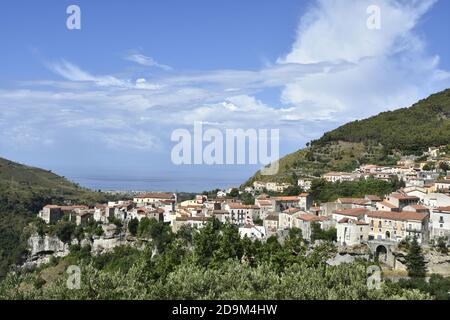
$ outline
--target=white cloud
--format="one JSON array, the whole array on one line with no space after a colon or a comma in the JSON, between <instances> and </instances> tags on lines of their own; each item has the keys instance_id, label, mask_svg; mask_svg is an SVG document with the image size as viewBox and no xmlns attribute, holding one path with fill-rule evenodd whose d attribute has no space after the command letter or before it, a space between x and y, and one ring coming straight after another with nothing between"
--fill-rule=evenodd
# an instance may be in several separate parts
<instances>
[{"instance_id":1,"label":"white cloud","mask_svg":"<svg viewBox=\"0 0 450 320\"><path fill-rule=\"evenodd\" d=\"M303 17L298 30L297 38L291 50L286 56L279 58L278 63L322 63L342 61L354 64L352 68L329 74L315 74L303 79L288 84L282 94L282 102L295 106L301 115L324 120L329 119L339 119L343 121L366 117L388 109L405 107L433 92L441 90L449 85L449 73L438 69L438 57L427 55L424 41L416 35L415 29L420 19L434 4L436 0L425 0L421 1L409 0L398 1L394 0L320 0ZM372 30L366 27L366 21L369 16L366 11L367 7L374 4L381 8L381 30Z\"/></svg>"},{"instance_id":2,"label":"white cloud","mask_svg":"<svg viewBox=\"0 0 450 320\"><path fill-rule=\"evenodd\" d=\"M98 140L109 148L157 152L166 149L172 130L177 127L191 127L196 120L221 128L281 128L281 140L290 142L289 151L293 151L309 140L317 137L323 132L349 120L363 118L388 109L407 106L419 99L450 85L450 73L439 69L439 57L428 54L425 41L416 35L415 28L423 15L430 9L435 1L393 0L320 0L302 17L296 39L290 51L275 63L269 64L258 70L213 70L209 72L186 72L176 71L151 75L130 75L129 79L113 75L95 75L66 60L50 64L49 68L65 80L48 80L21 82L21 89L0 90L0 131L18 132L24 125L37 130L24 132L16 141L19 145L28 139L35 144L40 141L55 142L65 139L67 129L85 143ZM367 6L375 3L381 7L382 30L370 30L366 28ZM167 71L173 69L139 53L133 53L125 58L141 65L160 68ZM279 88L281 92L278 103L269 104L257 96L269 88Z\"/></svg>"},{"instance_id":3,"label":"white cloud","mask_svg":"<svg viewBox=\"0 0 450 320\"><path fill-rule=\"evenodd\" d=\"M159 68L166 71L170 71L174 69L173 68L167 65L161 64L157 62L152 58L141 54L135 53L136 54L131 54L125 57L126 60L131 61L144 66L155 67Z\"/></svg>"},{"instance_id":4,"label":"white cloud","mask_svg":"<svg viewBox=\"0 0 450 320\"><path fill-rule=\"evenodd\" d=\"M119 87L128 86L127 81L117 79L116 77L110 76L94 76L89 73L84 71L77 66L63 59L60 63L55 63L49 64L50 69L61 76L68 80L76 82L91 82L95 83L100 86L117 86Z\"/></svg>"}]
</instances>

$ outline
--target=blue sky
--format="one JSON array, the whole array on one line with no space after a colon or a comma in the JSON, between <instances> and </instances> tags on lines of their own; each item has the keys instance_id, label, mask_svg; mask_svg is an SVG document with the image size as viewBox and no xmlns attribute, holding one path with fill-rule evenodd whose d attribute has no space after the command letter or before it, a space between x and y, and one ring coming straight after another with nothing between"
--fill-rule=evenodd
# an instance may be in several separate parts
<instances>
[{"instance_id":1,"label":"blue sky","mask_svg":"<svg viewBox=\"0 0 450 320\"><path fill-rule=\"evenodd\" d=\"M177 128L192 129L194 121L201 121L221 130L228 128L280 128L281 154L287 154L303 147L308 141L345 122L406 106L437 91L450 87L450 44L447 40L450 27L450 2L442 0L357 0L277 1L273 0L219 1L201 0L137 1L67 1L55 0L31 1L4 0L0 9L0 118L0 156L49 169L92 187L190 190L195 191L241 183L256 170L257 166L176 166L172 164L170 134ZM72 4L81 6L82 30L68 30L66 8ZM368 30L366 8L374 3L381 8L381 30Z\"/></svg>"}]
</instances>

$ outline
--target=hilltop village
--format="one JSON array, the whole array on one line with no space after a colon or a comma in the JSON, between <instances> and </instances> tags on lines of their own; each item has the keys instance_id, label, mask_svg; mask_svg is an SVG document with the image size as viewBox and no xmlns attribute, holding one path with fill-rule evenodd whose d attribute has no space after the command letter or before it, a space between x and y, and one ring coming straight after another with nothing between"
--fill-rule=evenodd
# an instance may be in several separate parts
<instances>
[{"instance_id":1,"label":"hilltop village","mask_svg":"<svg viewBox=\"0 0 450 320\"><path fill-rule=\"evenodd\" d=\"M187 200L178 199L177 194L156 192L136 194L133 198L101 204L91 207L76 204L66 205L45 205L37 216L49 226L64 220L80 227L88 226L93 230L91 242L93 252L99 254L136 239L138 226L151 220L170 225L174 233L185 227L200 229L213 218L223 223L230 223L236 225L242 238L264 241L273 236L282 239L293 228L301 230L302 237L308 241L313 241L326 237L346 252L365 246L371 257L394 267L401 265L394 256L396 247L406 240L415 238L422 247L447 246L450 234L450 178L447 174L450 162L448 158L440 154L440 148L430 148L420 162L417 157L404 157L394 166L363 165L353 172L328 172L318 179L334 184L352 181L372 179L387 181L394 179L401 181L402 187L389 194L381 195L368 194L360 198L339 198L330 202L318 202L311 191L312 186L318 178L309 177L299 178L296 188L302 191L295 195L282 194L294 186L288 183L264 182L255 181L251 187L220 190L214 193L199 194ZM57 252L42 237L34 236L29 240L34 259L38 259L41 252ZM78 244L78 240L70 237L57 246L63 248L68 244ZM67 250L60 249L61 256Z\"/></svg>"}]
</instances>

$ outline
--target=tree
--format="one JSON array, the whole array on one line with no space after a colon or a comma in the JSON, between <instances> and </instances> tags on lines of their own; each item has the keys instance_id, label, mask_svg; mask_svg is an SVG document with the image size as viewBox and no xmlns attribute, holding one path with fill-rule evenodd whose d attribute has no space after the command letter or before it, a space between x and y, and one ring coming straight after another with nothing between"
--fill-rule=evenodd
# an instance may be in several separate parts
<instances>
[{"instance_id":1,"label":"tree","mask_svg":"<svg viewBox=\"0 0 450 320\"><path fill-rule=\"evenodd\" d=\"M337 240L337 231L335 228L331 228L325 231L321 229L321 227L319 223L315 222L313 222L311 228L311 241L313 242L317 240L323 240L331 242L333 242Z\"/></svg>"},{"instance_id":2,"label":"tree","mask_svg":"<svg viewBox=\"0 0 450 320\"><path fill-rule=\"evenodd\" d=\"M426 171L433 171L435 168L435 164L431 162L429 162L423 166L423 170Z\"/></svg>"},{"instance_id":3,"label":"tree","mask_svg":"<svg viewBox=\"0 0 450 320\"><path fill-rule=\"evenodd\" d=\"M450 166L449 164L445 162L441 162L439 165L439 168L443 171L448 172L446 171L450 171Z\"/></svg>"},{"instance_id":4,"label":"tree","mask_svg":"<svg viewBox=\"0 0 450 320\"><path fill-rule=\"evenodd\" d=\"M193 235L194 229L192 226L188 225L182 225L178 230L176 234L176 236L177 238L182 240L189 244L191 244L193 240Z\"/></svg>"},{"instance_id":5,"label":"tree","mask_svg":"<svg viewBox=\"0 0 450 320\"><path fill-rule=\"evenodd\" d=\"M440 253L444 254L448 254L448 249L447 244L444 238L440 237L438 240L437 248Z\"/></svg>"},{"instance_id":6,"label":"tree","mask_svg":"<svg viewBox=\"0 0 450 320\"><path fill-rule=\"evenodd\" d=\"M414 237L410 244L407 256L406 257L406 264L409 277L417 278L421 278L425 277L427 271L425 258L424 257L420 246L417 241L417 237Z\"/></svg>"},{"instance_id":7,"label":"tree","mask_svg":"<svg viewBox=\"0 0 450 320\"><path fill-rule=\"evenodd\" d=\"M255 204L255 200L253 196L249 193L247 192L243 192L240 196L240 198L243 202L244 205L253 205Z\"/></svg>"},{"instance_id":8,"label":"tree","mask_svg":"<svg viewBox=\"0 0 450 320\"><path fill-rule=\"evenodd\" d=\"M137 233L139 237L148 237L150 234L150 227L151 221L149 218L145 217L140 222L138 226L138 230Z\"/></svg>"},{"instance_id":9,"label":"tree","mask_svg":"<svg viewBox=\"0 0 450 320\"><path fill-rule=\"evenodd\" d=\"M213 257L214 252L219 248L220 242L220 238L219 234L220 228L220 222L216 219L208 222L199 232L194 234L193 240L194 250L194 258L197 264L204 267L208 266L211 261Z\"/></svg>"},{"instance_id":10,"label":"tree","mask_svg":"<svg viewBox=\"0 0 450 320\"><path fill-rule=\"evenodd\" d=\"M56 224L55 229L55 233L58 238L63 242L66 243L70 242L71 238L74 233L76 226L74 223L66 221L60 221Z\"/></svg>"},{"instance_id":11,"label":"tree","mask_svg":"<svg viewBox=\"0 0 450 320\"><path fill-rule=\"evenodd\" d=\"M239 196L239 190L237 188L233 188L229 193L229 197L230 196L234 198Z\"/></svg>"},{"instance_id":12,"label":"tree","mask_svg":"<svg viewBox=\"0 0 450 320\"><path fill-rule=\"evenodd\" d=\"M134 218L130 220L128 224L128 229L131 235L136 236L138 231L139 224L139 220L135 218Z\"/></svg>"}]
</instances>

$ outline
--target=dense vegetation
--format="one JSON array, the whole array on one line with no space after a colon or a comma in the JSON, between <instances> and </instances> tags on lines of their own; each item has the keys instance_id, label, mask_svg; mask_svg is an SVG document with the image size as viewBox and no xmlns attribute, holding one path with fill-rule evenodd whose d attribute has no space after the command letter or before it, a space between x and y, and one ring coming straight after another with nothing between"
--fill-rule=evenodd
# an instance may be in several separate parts
<instances>
[{"instance_id":1,"label":"dense vegetation","mask_svg":"<svg viewBox=\"0 0 450 320\"><path fill-rule=\"evenodd\" d=\"M273 237L264 243L253 242L246 238L241 239L236 226L212 221L199 231L184 227L176 234L157 221L149 221L144 228L137 227L144 233L154 235L142 251L131 247L118 247L111 253L95 257L90 256L89 251L79 247L73 248L70 256L60 259L55 259L47 266L32 272L10 273L0 285L0 299L347 299L432 299L430 294L414 289L384 286L379 290L370 290L367 285L366 263L361 262L336 266L329 266L324 262L336 253L332 243L324 242L311 247L302 239L300 230L293 229L282 245ZM81 285L79 289L69 289L66 284L69 276L65 271L69 265L78 265L81 269Z\"/></svg>"},{"instance_id":2,"label":"dense vegetation","mask_svg":"<svg viewBox=\"0 0 450 320\"><path fill-rule=\"evenodd\" d=\"M450 143L450 88L440 93L432 95L426 99L420 101L411 107L383 113L365 120L352 122L325 134L320 140L313 142L313 145L325 144L334 141L361 142L373 141L382 145L389 150L398 150L407 153L415 153L423 151L432 146L436 146L445 145Z\"/></svg>"},{"instance_id":3,"label":"dense vegetation","mask_svg":"<svg viewBox=\"0 0 450 320\"><path fill-rule=\"evenodd\" d=\"M313 180L311 188L311 193L315 201L320 202L327 202L334 201L339 198L362 198L366 195L377 195L381 197L394 191L397 190L404 185L402 181L398 181L397 179L393 179L389 182L376 179L372 178L362 179L355 181L342 182L332 183L322 179Z\"/></svg>"},{"instance_id":4,"label":"dense vegetation","mask_svg":"<svg viewBox=\"0 0 450 320\"><path fill-rule=\"evenodd\" d=\"M244 184L249 185L255 181L290 181L293 173L299 176L318 176L327 171L351 171L361 164L373 163L382 165L395 164L401 155L412 154L419 155L429 147L446 145L450 145L450 88L420 101L411 107L383 113L365 120L351 122L325 134L319 139L307 144L307 148L288 155L280 159L280 170L276 176L263 176L258 172Z\"/></svg>"},{"instance_id":5,"label":"dense vegetation","mask_svg":"<svg viewBox=\"0 0 450 320\"><path fill-rule=\"evenodd\" d=\"M37 213L45 204L60 204L74 202L88 204L94 204L101 201L105 201L110 197L102 193L89 191L69 181L64 178L45 170L26 166L0 158L0 278L3 277L11 265L22 261L26 252L26 241L29 234L24 233L24 227L30 222L34 220Z\"/></svg>"}]
</instances>

